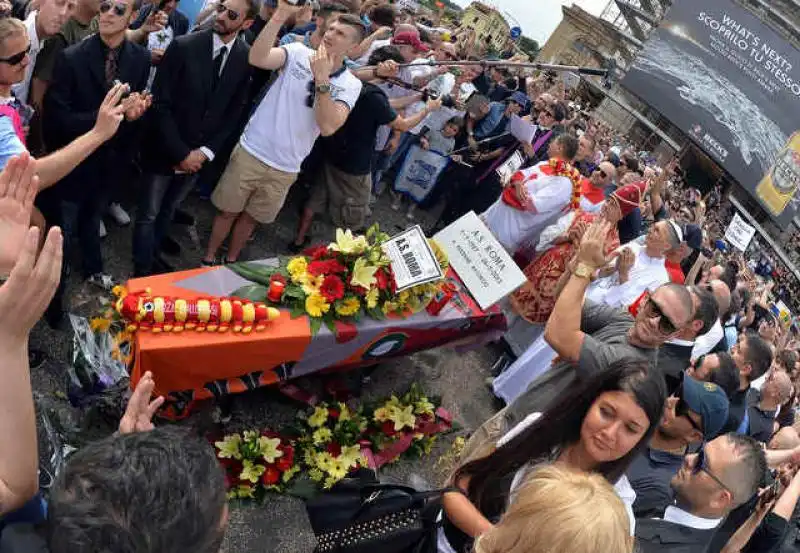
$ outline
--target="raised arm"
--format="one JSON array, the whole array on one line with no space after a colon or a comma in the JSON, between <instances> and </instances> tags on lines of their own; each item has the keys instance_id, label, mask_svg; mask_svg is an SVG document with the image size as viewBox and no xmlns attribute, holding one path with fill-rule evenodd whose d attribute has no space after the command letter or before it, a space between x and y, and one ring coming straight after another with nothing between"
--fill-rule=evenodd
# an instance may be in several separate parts
<instances>
[{"instance_id":1,"label":"raised arm","mask_svg":"<svg viewBox=\"0 0 800 553\"><path fill-rule=\"evenodd\" d=\"M286 52L283 48L275 46L279 31L286 21L295 13L302 10L305 6L290 6L284 0L280 0L277 8L250 48L249 59L250 64L263 69L274 70L282 68L286 61Z\"/></svg>"},{"instance_id":2,"label":"raised arm","mask_svg":"<svg viewBox=\"0 0 800 553\"><path fill-rule=\"evenodd\" d=\"M345 122L350 112L350 106L341 101L334 99L330 90L326 93L316 93L314 104L315 118L322 136L329 136L335 133ZM314 86L330 85L330 76L334 68L334 60L327 52L324 44L320 44L316 52L312 55L310 63L312 73L314 77Z\"/></svg>"}]
</instances>

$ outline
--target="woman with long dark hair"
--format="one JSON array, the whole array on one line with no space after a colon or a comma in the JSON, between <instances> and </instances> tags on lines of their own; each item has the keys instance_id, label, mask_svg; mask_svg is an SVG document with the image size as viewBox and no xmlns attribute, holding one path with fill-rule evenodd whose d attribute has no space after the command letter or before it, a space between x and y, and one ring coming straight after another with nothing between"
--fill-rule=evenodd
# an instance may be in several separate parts
<instances>
[{"instance_id":1,"label":"woman with long dark hair","mask_svg":"<svg viewBox=\"0 0 800 553\"><path fill-rule=\"evenodd\" d=\"M494 451L484 457L470 461L456 470L453 481L462 493L450 492L444 496L444 527L439 540L439 552L469 552L474 538L491 528L514 499L515 493L531 473L541 466L554 463L565 468L600 474L613 484L630 510L635 495L623 475L641 448L646 445L662 416L666 392L664 378L644 361L636 359L623 359L612 364L605 370L585 380L551 403L544 413L531 414L501 439Z\"/></svg>"}]
</instances>

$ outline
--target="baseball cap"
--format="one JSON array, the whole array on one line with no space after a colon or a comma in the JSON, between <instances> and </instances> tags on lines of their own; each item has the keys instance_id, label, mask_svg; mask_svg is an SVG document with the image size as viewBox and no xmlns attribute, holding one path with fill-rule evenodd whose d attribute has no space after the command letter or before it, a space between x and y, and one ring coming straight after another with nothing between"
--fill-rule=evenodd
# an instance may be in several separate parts
<instances>
[{"instance_id":1,"label":"baseball cap","mask_svg":"<svg viewBox=\"0 0 800 553\"><path fill-rule=\"evenodd\" d=\"M419 36L411 32L402 32L395 35L392 39L391 44L394 45L409 45L414 47L417 52L427 52L431 49L428 46L421 42Z\"/></svg>"},{"instance_id":2,"label":"baseball cap","mask_svg":"<svg viewBox=\"0 0 800 553\"><path fill-rule=\"evenodd\" d=\"M724 391L715 383L698 381L684 373L682 388L682 398L690 409L701 416L705 441L716 437L728 420L729 401Z\"/></svg>"},{"instance_id":3,"label":"baseball cap","mask_svg":"<svg viewBox=\"0 0 800 553\"><path fill-rule=\"evenodd\" d=\"M507 99L516 103L521 106L524 111L530 105L530 101L527 95L520 91L516 91Z\"/></svg>"},{"instance_id":4,"label":"baseball cap","mask_svg":"<svg viewBox=\"0 0 800 553\"><path fill-rule=\"evenodd\" d=\"M703 234L702 230L698 225L690 224L683 225L683 233L684 241L692 250L701 250L703 242Z\"/></svg>"}]
</instances>

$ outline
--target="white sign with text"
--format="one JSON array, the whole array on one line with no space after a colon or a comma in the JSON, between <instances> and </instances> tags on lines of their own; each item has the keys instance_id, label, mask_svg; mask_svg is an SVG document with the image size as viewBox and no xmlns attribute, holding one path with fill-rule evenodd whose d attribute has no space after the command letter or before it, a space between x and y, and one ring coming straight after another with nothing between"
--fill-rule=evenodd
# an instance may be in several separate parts
<instances>
[{"instance_id":1,"label":"white sign with text","mask_svg":"<svg viewBox=\"0 0 800 553\"><path fill-rule=\"evenodd\" d=\"M493 305L514 291L526 282L526 277L507 252L500 244L486 226L474 212L470 212L435 235L434 239L447 253L450 263L480 307L484 310Z\"/></svg>"},{"instance_id":2,"label":"white sign with text","mask_svg":"<svg viewBox=\"0 0 800 553\"><path fill-rule=\"evenodd\" d=\"M415 225L385 242L382 247L390 261L395 281L397 293L411 287L443 278L444 274L420 226Z\"/></svg>"},{"instance_id":3,"label":"white sign with text","mask_svg":"<svg viewBox=\"0 0 800 553\"><path fill-rule=\"evenodd\" d=\"M725 233L725 240L732 244L736 248L743 252L746 250L756 231L754 227L745 222L737 212L734 216Z\"/></svg>"}]
</instances>

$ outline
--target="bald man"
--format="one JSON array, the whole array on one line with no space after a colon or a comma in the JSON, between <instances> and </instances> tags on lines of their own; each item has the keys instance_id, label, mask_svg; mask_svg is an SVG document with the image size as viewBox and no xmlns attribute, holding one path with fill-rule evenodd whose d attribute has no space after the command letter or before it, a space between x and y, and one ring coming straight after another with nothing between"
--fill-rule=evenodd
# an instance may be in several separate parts
<instances>
[{"instance_id":1,"label":"bald man","mask_svg":"<svg viewBox=\"0 0 800 553\"><path fill-rule=\"evenodd\" d=\"M748 435L763 443L769 443L778 426L776 419L778 407L787 401L791 394L792 386L791 379L785 371L771 370L760 391L760 398L758 402L748 408L749 414L749 424Z\"/></svg>"},{"instance_id":2,"label":"bald man","mask_svg":"<svg viewBox=\"0 0 800 553\"><path fill-rule=\"evenodd\" d=\"M726 340L721 318L726 316L728 309L730 308L731 296L730 290L726 284L720 280L717 279L700 286L713 293L718 305L720 317L707 333L698 337L692 351L692 360L697 359L703 355L710 353L726 352L729 348Z\"/></svg>"},{"instance_id":3,"label":"bald man","mask_svg":"<svg viewBox=\"0 0 800 553\"><path fill-rule=\"evenodd\" d=\"M610 162L604 161L595 169L588 178L584 177L581 181L581 193L580 206L583 211L592 213L599 212L605 200L604 190L613 183L616 176L616 169Z\"/></svg>"}]
</instances>

